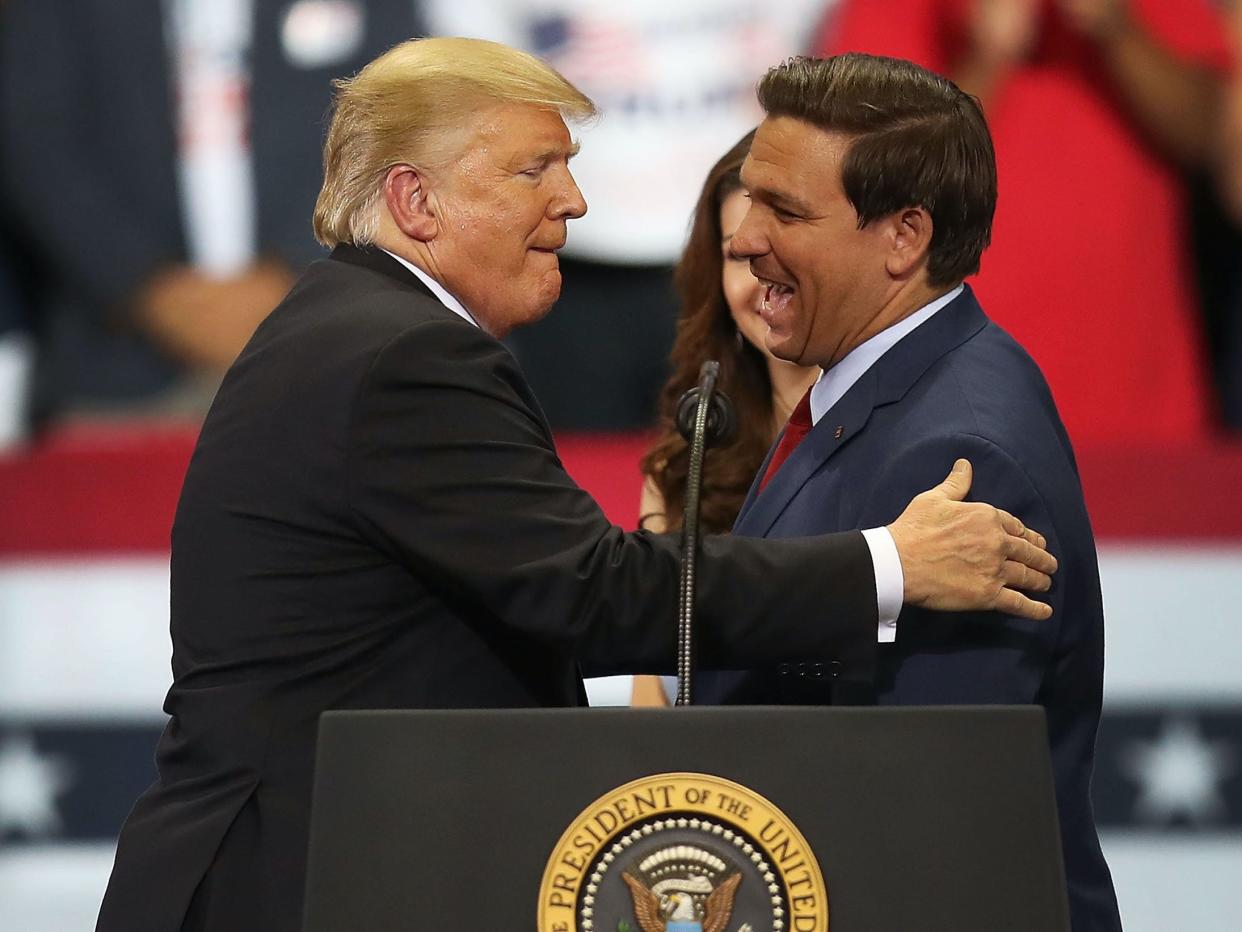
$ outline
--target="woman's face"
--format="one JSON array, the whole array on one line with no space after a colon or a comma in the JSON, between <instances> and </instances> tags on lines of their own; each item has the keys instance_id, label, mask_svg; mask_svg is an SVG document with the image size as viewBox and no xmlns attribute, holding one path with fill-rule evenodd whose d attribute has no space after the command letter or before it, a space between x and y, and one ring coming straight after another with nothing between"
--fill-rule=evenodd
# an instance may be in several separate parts
<instances>
[{"instance_id":1,"label":"woman's face","mask_svg":"<svg viewBox=\"0 0 1242 932\"><path fill-rule=\"evenodd\" d=\"M752 274L747 260L734 258L730 254L730 246L733 234L738 228L750 204L743 191L737 190L728 195L721 203L720 220L722 235L721 249L723 258L722 277L722 287L727 305L735 323L745 339L768 356L765 339L769 327L759 314L764 289Z\"/></svg>"}]
</instances>

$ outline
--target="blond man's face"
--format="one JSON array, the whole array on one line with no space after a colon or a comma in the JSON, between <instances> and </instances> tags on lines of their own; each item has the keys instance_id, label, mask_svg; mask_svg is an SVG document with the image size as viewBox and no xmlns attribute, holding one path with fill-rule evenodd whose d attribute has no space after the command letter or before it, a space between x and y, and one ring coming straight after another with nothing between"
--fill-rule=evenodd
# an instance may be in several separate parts
<instances>
[{"instance_id":1,"label":"blond man's face","mask_svg":"<svg viewBox=\"0 0 1242 932\"><path fill-rule=\"evenodd\" d=\"M498 105L479 114L474 135L460 158L437 174L430 196L437 220L437 234L428 244L444 286L459 299L486 330L499 337L545 316L560 295L561 277L557 252L566 243L567 221L585 215L587 206L567 164L577 150L564 121L557 112L529 105Z\"/></svg>"}]
</instances>

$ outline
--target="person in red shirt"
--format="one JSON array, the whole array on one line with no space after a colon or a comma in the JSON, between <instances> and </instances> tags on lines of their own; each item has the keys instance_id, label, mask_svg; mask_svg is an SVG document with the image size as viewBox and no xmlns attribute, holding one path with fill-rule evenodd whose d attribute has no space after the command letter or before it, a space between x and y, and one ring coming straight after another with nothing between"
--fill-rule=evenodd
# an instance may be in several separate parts
<instances>
[{"instance_id":1,"label":"person in red shirt","mask_svg":"<svg viewBox=\"0 0 1242 932\"><path fill-rule=\"evenodd\" d=\"M1079 443L1177 443L1208 434L1212 415L1184 228L1181 169L1202 166L1212 148L1219 82L1231 59L1221 14L1204 0L845 0L820 34L819 55L854 50L909 59L951 77L983 101L996 144L1000 193L990 249L973 286L995 321L1028 347L1050 384L1070 435Z\"/></svg>"}]
</instances>

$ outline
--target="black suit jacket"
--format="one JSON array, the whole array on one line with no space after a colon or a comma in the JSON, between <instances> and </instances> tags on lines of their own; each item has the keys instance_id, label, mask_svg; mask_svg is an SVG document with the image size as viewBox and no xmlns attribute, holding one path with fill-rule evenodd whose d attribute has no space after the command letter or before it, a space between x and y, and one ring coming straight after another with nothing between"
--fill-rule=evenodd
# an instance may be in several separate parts
<instances>
[{"instance_id":1,"label":"black suit jacket","mask_svg":"<svg viewBox=\"0 0 1242 932\"><path fill-rule=\"evenodd\" d=\"M340 246L330 259L315 262L259 330L223 382L189 467L174 524L171 577L174 684L164 705L171 718L158 750L159 780L138 802L124 829L98 926L107 932L170 932L179 928L271 932L299 929L317 717L326 709L567 706L583 702L579 661L655 669L672 666L678 567L674 539L616 529L560 466L548 427L513 358L500 343L440 305L414 276L384 253ZM873 569L862 534L851 532L824 538L769 542L735 538L707 539L698 575L702 662L717 665L811 659L860 666L873 662L876 612Z\"/></svg>"}]
</instances>

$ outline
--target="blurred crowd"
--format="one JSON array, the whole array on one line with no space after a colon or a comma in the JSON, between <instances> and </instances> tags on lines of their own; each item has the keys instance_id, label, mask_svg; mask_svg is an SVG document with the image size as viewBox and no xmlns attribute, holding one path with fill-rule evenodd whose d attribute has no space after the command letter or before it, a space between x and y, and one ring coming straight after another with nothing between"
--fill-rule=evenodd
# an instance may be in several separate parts
<instances>
[{"instance_id":1,"label":"blurred crowd","mask_svg":"<svg viewBox=\"0 0 1242 932\"><path fill-rule=\"evenodd\" d=\"M573 164L591 212L570 228L561 303L549 318L511 341L555 428L581 430L635 429L652 425L678 313L672 274L707 169L759 119L753 84L768 66L791 54L858 50L912 59L954 79L983 102L997 147L1001 191L993 242L974 286L991 314L1029 349L1047 376L1075 443L1184 443L1242 429L1242 80L1234 65L1242 50L1242 5L1213 0L826 0L396 0L0 0L0 448L77 419L201 418L222 373L301 268L321 254L310 228L331 84L400 39L417 34L471 34L530 49L546 59L597 101L604 116L581 130L583 151Z\"/></svg>"}]
</instances>

